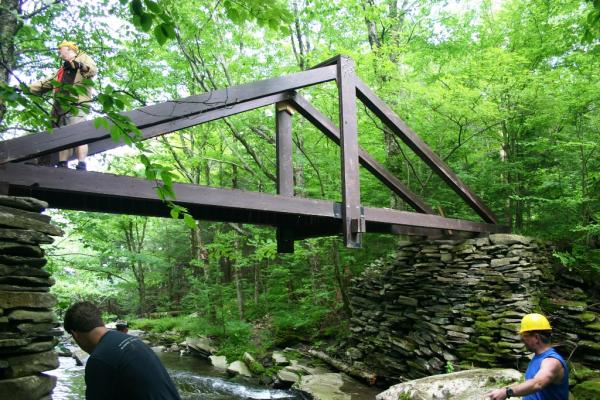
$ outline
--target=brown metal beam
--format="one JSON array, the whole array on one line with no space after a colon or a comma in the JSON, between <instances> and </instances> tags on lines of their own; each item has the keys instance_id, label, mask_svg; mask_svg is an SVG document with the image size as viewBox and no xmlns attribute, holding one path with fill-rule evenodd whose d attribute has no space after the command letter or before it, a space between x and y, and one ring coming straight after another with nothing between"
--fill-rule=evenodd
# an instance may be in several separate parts
<instances>
[{"instance_id":1,"label":"brown metal beam","mask_svg":"<svg viewBox=\"0 0 600 400\"><path fill-rule=\"evenodd\" d=\"M398 117L392 109L388 106L363 82L358 77L356 80L356 93L358 98L396 134L435 172L471 207L473 208L484 221L492 223L497 223L497 219L494 214L462 181L428 146L417 134L412 131L405 122Z\"/></svg>"},{"instance_id":2,"label":"brown metal beam","mask_svg":"<svg viewBox=\"0 0 600 400\"><path fill-rule=\"evenodd\" d=\"M288 100L294 92L287 92L243 102L235 105L209 111L192 117L176 120L146 128L141 130L143 140L145 140L182 129L209 122L266 106L279 102ZM125 145L124 142L115 143L111 138L98 141L89 144L89 155L93 155Z\"/></svg>"},{"instance_id":3,"label":"brown metal beam","mask_svg":"<svg viewBox=\"0 0 600 400\"><path fill-rule=\"evenodd\" d=\"M417 211L422 213L435 214L435 211L421 199L382 165L369 155L366 151L359 147L359 163L396 194ZM299 94L295 94L290 99L298 112L334 142L339 145L340 141L340 135L338 127L328 118L310 104L304 97Z\"/></svg>"},{"instance_id":4,"label":"brown metal beam","mask_svg":"<svg viewBox=\"0 0 600 400\"><path fill-rule=\"evenodd\" d=\"M48 202L51 208L168 217L170 211L158 198L155 192L156 183L141 178L15 163L0 165L0 182L8 183L8 195L28 195ZM214 221L249 223L263 225L296 227L317 225L322 226L341 225L342 215L340 204L335 202L244 191L176 183L173 188L177 194L177 203L187 207L195 218ZM456 231L479 232L504 232L508 229L502 226L388 209L364 208L364 215L368 232L393 232L391 226L437 229L450 229Z\"/></svg>"},{"instance_id":5,"label":"brown metal beam","mask_svg":"<svg viewBox=\"0 0 600 400\"><path fill-rule=\"evenodd\" d=\"M173 126L169 127L169 122L193 117L209 111L234 106L240 103L300 88L334 80L337 72L335 65L307 71L286 76L273 78L248 84L236 86L178 100L161 103L125 113L139 129L144 129L159 125L164 125L156 129L162 130L166 129L170 131L180 129ZM45 132L0 142L0 164L15 161L23 161L61 150L109 138L109 132L104 128L95 129L93 121L87 121L74 125L67 126L54 130L51 135Z\"/></svg>"},{"instance_id":6,"label":"brown metal beam","mask_svg":"<svg viewBox=\"0 0 600 400\"><path fill-rule=\"evenodd\" d=\"M365 219L370 222L394 225L409 226L425 228L452 230L475 232L507 232L507 227L500 225L449 218L433 215L415 213L390 209L366 207L364 209Z\"/></svg>"},{"instance_id":7,"label":"brown metal beam","mask_svg":"<svg viewBox=\"0 0 600 400\"><path fill-rule=\"evenodd\" d=\"M276 140L277 184L277 191L278 195L290 197L294 197L294 182L292 153L293 149L292 142L292 111L286 102L276 103ZM279 226L276 233L277 245L277 251L280 253L294 253L294 239L293 232L283 226Z\"/></svg>"},{"instance_id":8,"label":"brown metal beam","mask_svg":"<svg viewBox=\"0 0 600 400\"><path fill-rule=\"evenodd\" d=\"M360 187L358 153L358 136L357 121L355 75L353 60L342 56L337 64L337 76L339 107L341 161L342 207L343 232L344 243L347 248L361 248L361 234L365 232L364 219L361 213L360 200Z\"/></svg>"}]
</instances>

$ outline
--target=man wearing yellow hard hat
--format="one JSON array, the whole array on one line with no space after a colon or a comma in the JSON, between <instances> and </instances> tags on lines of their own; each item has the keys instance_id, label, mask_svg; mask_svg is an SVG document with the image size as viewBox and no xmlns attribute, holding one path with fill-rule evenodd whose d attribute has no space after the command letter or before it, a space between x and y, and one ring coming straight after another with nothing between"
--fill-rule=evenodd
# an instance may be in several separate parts
<instances>
[{"instance_id":1,"label":"man wearing yellow hard hat","mask_svg":"<svg viewBox=\"0 0 600 400\"><path fill-rule=\"evenodd\" d=\"M563 357L550 346L552 328L546 317L540 314L533 313L523 316L521 323L520 332L521 338L527 349L535 353L527 368L525 375L526 382L495 390L486 394L486 398L492 400L502 400L512 397L522 397L526 400L569 400L569 388L568 384L569 376L568 367Z\"/></svg>"},{"instance_id":2,"label":"man wearing yellow hard hat","mask_svg":"<svg viewBox=\"0 0 600 400\"><path fill-rule=\"evenodd\" d=\"M81 122L85 119L84 115L89 108L92 99L91 86L83 84L83 80L93 78L97 73L97 69L93 60L87 55L79 50L78 46L74 42L64 41L57 46L59 56L62 61L59 69L54 73L40 81L33 83L28 87L33 94L43 94L53 90L57 93L67 85L79 86L85 89L74 92L70 90L64 90L74 95L73 103L66 106L55 99L52 110L52 126L59 127ZM83 145L76 148L76 154L78 161L76 169L86 170L87 145ZM67 162L73 152L72 148L59 152L59 167L67 167ZM59 82L61 86L55 87L51 84L53 80Z\"/></svg>"}]
</instances>

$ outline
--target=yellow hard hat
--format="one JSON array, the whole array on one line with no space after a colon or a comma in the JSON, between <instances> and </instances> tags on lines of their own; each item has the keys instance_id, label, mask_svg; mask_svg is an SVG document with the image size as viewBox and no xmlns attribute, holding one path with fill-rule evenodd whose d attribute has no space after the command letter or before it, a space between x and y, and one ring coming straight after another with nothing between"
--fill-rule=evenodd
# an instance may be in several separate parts
<instances>
[{"instance_id":1,"label":"yellow hard hat","mask_svg":"<svg viewBox=\"0 0 600 400\"><path fill-rule=\"evenodd\" d=\"M74 42L66 41L62 41L58 46L59 49L63 47L67 47L75 51L76 52L78 52L78 47Z\"/></svg>"},{"instance_id":2,"label":"yellow hard hat","mask_svg":"<svg viewBox=\"0 0 600 400\"><path fill-rule=\"evenodd\" d=\"M532 313L524 316L521 321L520 334L531 331L551 331L552 329L548 320L545 316L537 313Z\"/></svg>"}]
</instances>

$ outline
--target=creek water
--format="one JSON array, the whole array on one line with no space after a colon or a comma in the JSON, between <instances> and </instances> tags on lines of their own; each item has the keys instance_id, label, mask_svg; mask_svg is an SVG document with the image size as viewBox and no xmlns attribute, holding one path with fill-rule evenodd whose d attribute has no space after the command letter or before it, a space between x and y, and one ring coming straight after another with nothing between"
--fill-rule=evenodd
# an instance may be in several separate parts
<instances>
[{"instance_id":1,"label":"creek water","mask_svg":"<svg viewBox=\"0 0 600 400\"><path fill-rule=\"evenodd\" d=\"M271 399L308 399L304 395L295 391L269 389L238 377L231 379L225 373L215 369L207 361L191 356L181 356L176 353L156 353L159 357L171 375L181 395L183 400L193 400L200 399L204 400ZM57 376L57 384L51 397L55 400L79 400L85 398L84 367L76 365L75 360L69 357L60 357L60 367L47 373ZM354 400L373 399L376 392L370 388L365 387L357 382L344 384L344 390Z\"/></svg>"}]
</instances>

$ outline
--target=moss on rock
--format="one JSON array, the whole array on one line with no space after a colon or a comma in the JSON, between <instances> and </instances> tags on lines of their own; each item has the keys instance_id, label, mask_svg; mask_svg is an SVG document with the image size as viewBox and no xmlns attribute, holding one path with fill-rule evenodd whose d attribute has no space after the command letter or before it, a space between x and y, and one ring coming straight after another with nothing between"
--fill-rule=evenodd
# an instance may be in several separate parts
<instances>
[{"instance_id":1,"label":"moss on rock","mask_svg":"<svg viewBox=\"0 0 600 400\"><path fill-rule=\"evenodd\" d=\"M586 329L597 331L600 331L600 322L599 322L591 324L587 325L586 324Z\"/></svg>"},{"instance_id":2,"label":"moss on rock","mask_svg":"<svg viewBox=\"0 0 600 400\"><path fill-rule=\"evenodd\" d=\"M574 387L573 392L574 397L578 400L596 400L600 399L600 378L586 381Z\"/></svg>"},{"instance_id":3,"label":"moss on rock","mask_svg":"<svg viewBox=\"0 0 600 400\"><path fill-rule=\"evenodd\" d=\"M585 312L576 316L576 318L585 323L589 323L593 322L596 318L596 314L591 312Z\"/></svg>"}]
</instances>

